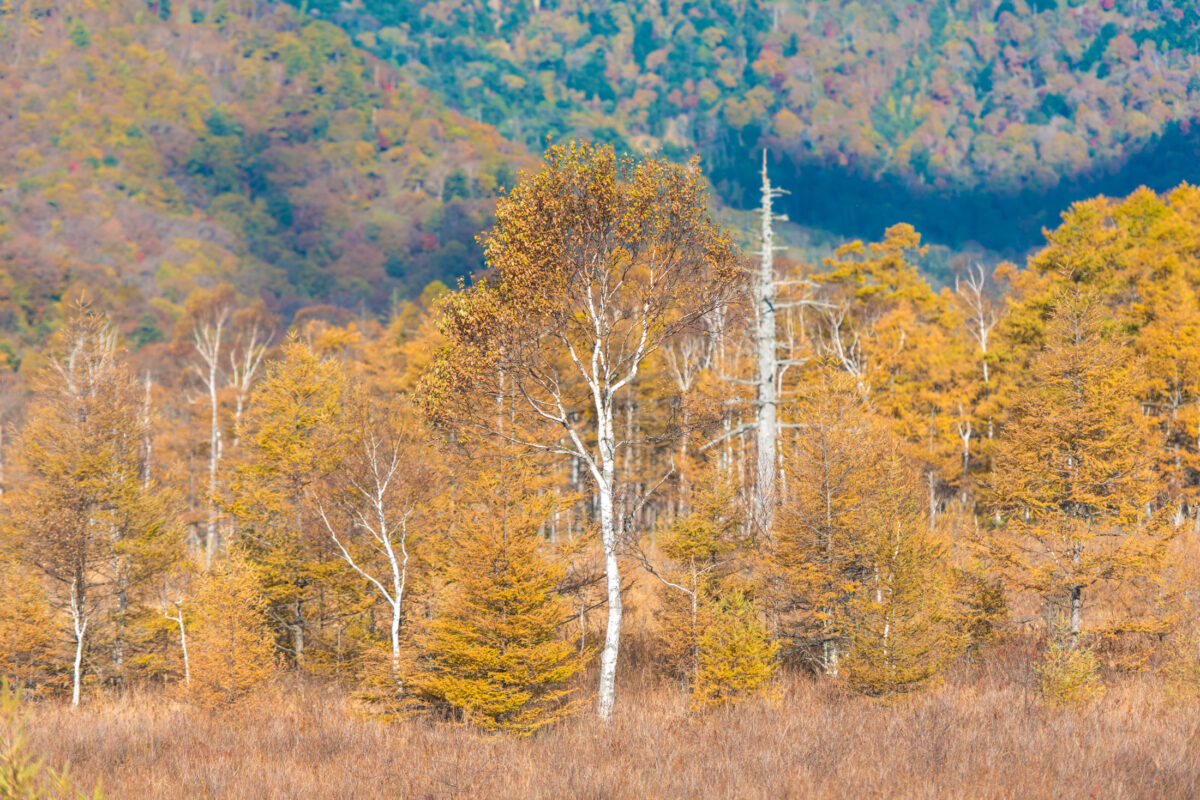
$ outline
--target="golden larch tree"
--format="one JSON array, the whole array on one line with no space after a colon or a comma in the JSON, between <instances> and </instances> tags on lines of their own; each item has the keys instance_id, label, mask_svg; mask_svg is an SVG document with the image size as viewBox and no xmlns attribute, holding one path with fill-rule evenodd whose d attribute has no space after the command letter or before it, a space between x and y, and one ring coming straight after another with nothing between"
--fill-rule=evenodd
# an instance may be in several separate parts
<instances>
[{"instance_id":1,"label":"golden larch tree","mask_svg":"<svg viewBox=\"0 0 1200 800\"><path fill-rule=\"evenodd\" d=\"M876 695L906 692L922 687L960 652L951 591L952 578L946 544L931 530L921 499L917 473L901 454L901 444L896 438L883 436L872 471L876 474L873 491L863 509L863 573L850 608L845 674L849 685L864 693Z\"/></svg>"},{"instance_id":2,"label":"golden larch tree","mask_svg":"<svg viewBox=\"0 0 1200 800\"><path fill-rule=\"evenodd\" d=\"M558 634L561 623L570 618L571 612L556 590L564 569L542 556L539 530L554 507L554 496L540 491L530 465L509 464L480 472L467 487L453 514L445 574L449 595L439 607L424 637L425 671L416 681L427 698L460 712L465 719L486 729L498 729L521 735L529 734L569 713L572 707L573 679L583 668L585 655Z\"/></svg>"},{"instance_id":3,"label":"golden larch tree","mask_svg":"<svg viewBox=\"0 0 1200 800\"><path fill-rule=\"evenodd\" d=\"M729 704L765 694L769 691L778 669L777 655L780 646L771 638L757 606L743 591L733 590L717 603L708 624L698 639L697 673L693 684L692 703L698 708Z\"/></svg>"},{"instance_id":4,"label":"golden larch tree","mask_svg":"<svg viewBox=\"0 0 1200 800\"><path fill-rule=\"evenodd\" d=\"M34 379L35 396L18 444L17 460L23 479L16 490L5 495L9 512L7 533L20 561L48 578L53 605L68 611L74 647L72 703L79 704L85 649L101 623L112 622L114 676L120 681L125 669L127 617L135 590L169 559L170 528L164 494L142 474L142 448L144 424L139 389L126 364L117 333L102 315L80 302L52 341L49 354Z\"/></svg>"},{"instance_id":5,"label":"golden larch tree","mask_svg":"<svg viewBox=\"0 0 1200 800\"><path fill-rule=\"evenodd\" d=\"M254 392L242 432L243 456L235 471L228 510L240 523L238 539L247 558L257 566L273 619L277 620L295 666L304 667L313 601L337 556L308 498L314 486L331 474L346 452L345 404L349 388L343 364L317 355L308 344L294 336L284 345L279 359L267 365L265 377Z\"/></svg>"},{"instance_id":6,"label":"golden larch tree","mask_svg":"<svg viewBox=\"0 0 1200 800\"><path fill-rule=\"evenodd\" d=\"M203 705L225 705L237 702L269 684L277 672L276 648L267 617L268 602L260 590L260 580L253 567L240 552L234 551L205 575L192 602L190 665L191 678L189 690L191 696Z\"/></svg>"},{"instance_id":7,"label":"golden larch tree","mask_svg":"<svg viewBox=\"0 0 1200 800\"><path fill-rule=\"evenodd\" d=\"M1027 382L1013 399L1011 414L1001 431L991 488L994 507L1004 520L990 541L991 554L1014 584L1040 593L1052 607L1065 607L1070 648L1076 646L1083 626L1085 590L1098 583L1133 581L1155 575L1167 538L1150 505L1158 490L1151 468L1156 447L1150 421L1143 415L1135 394L1138 367L1129 348L1105 328L1103 312L1094 292L1074 285L1058 293L1042 347L1029 366L1039 380Z\"/></svg>"}]
</instances>

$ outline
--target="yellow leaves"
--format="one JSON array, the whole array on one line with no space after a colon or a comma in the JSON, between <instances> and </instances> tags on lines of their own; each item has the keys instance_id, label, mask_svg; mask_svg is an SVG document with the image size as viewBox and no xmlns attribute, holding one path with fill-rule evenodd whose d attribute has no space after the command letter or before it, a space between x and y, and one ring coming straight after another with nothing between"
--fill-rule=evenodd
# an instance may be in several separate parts
<instances>
[{"instance_id":1,"label":"yellow leaves","mask_svg":"<svg viewBox=\"0 0 1200 800\"><path fill-rule=\"evenodd\" d=\"M190 655L191 671L190 697L204 706L223 706L236 703L263 689L276 675L278 669L274 638L268 626L266 601L260 591L256 573L244 557L235 552L204 577L199 591L189 604L191 632L193 636Z\"/></svg>"},{"instance_id":2,"label":"yellow leaves","mask_svg":"<svg viewBox=\"0 0 1200 800\"><path fill-rule=\"evenodd\" d=\"M58 652L58 622L52 614L48 594L37 578L6 558L0 564L0 600L8 612L0 616L0 674L27 686L40 686L50 679L51 667L60 656Z\"/></svg>"},{"instance_id":3,"label":"yellow leaves","mask_svg":"<svg viewBox=\"0 0 1200 800\"><path fill-rule=\"evenodd\" d=\"M728 704L766 695L771 691L778 667L777 659L779 644L771 639L754 603L742 593L734 591L720 601L710 622L698 638L699 663L692 696L693 706L700 709Z\"/></svg>"},{"instance_id":4,"label":"yellow leaves","mask_svg":"<svg viewBox=\"0 0 1200 800\"><path fill-rule=\"evenodd\" d=\"M452 516L450 541L454 544L445 564L451 595L443 602L423 639L427 655L426 670L415 680L427 699L460 711L466 720L485 729L528 735L574 711L571 682L584 666L583 656L573 644L558 638L558 623L570 613L554 589L562 574L561 566L547 562L539 552L539 526L553 510L553 495L538 492L538 480L530 465L506 460L497 469L480 472L466 485Z\"/></svg>"},{"instance_id":5,"label":"yellow leaves","mask_svg":"<svg viewBox=\"0 0 1200 800\"><path fill-rule=\"evenodd\" d=\"M1013 400L1013 415L1001 431L992 485L995 506L1006 515L1004 527L991 538L992 555L1016 583L1056 599L1098 582L1140 581L1157 571L1169 533L1162 520L1147 514L1158 490L1151 468L1154 439L1150 423L1136 401L1137 373L1124 342L1103 332L1105 324L1097 293L1075 285L1059 291L1052 303L1054 314L1046 332L1046 344L1028 365L1037 381L1024 385Z\"/></svg>"},{"instance_id":6,"label":"yellow leaves","mask_svg":"<svg viewBox=\"0 0 1200 800\"><path fill-rule=\"evenodd\" d=\"M247 482L247 488L261 478L281 492L294 492L328 468L338 452L337 444L341 438L340 421L347 384L342 367L331 359L319 357L306 343L294 338L284 345L281 359L268 366L267 375L254 394L255 404L247 414L245 423L249 463L239 470L239 479Z\"/></svg>"},{"instance_id":7,"label":"yellow leaves","mask_svg":"<svg viewBox=\"0 0 1200 800\"><path fill-rule=\"evenodd\" d=\"M1100 697L1105 692L1100 675L1100 665L1096 654L1089 648L1069 648L1057 643L1052 643L1047 648L1035 671L1043 698L1050 704L1069 707L1086 704Z\"/></svg>"}]
</instances>

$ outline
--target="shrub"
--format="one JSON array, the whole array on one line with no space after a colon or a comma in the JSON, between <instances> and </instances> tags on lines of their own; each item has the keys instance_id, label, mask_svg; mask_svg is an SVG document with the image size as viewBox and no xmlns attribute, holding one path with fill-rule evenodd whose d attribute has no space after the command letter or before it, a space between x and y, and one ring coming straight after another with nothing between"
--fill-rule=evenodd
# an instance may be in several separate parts
<instances>
[{"instance_id":1,"label":"shrub","mask_svg":"<svg viewBox=\"0 0 1200 800\"><path fill-rule=\"evenodd\" d=\"M701 708L728 704L749 698L764 695L772 684L777 671L778 643L771 639L754 603L744 593L735 591L725 597L714 611L711 622L699 638L699 662L693 689L693 707Z\"/></svg>"},{"instance_id":2,"label":"shrub","mask_svg":"<svg viewBox=\"0 0 1200 800\"><path fill-rule=\"evenodd\" d=\"M1040 663L1035 669L1040 690L1045 700L1053 705L1064 706L1077 706L1091 701L1103 694L1104 686L1101 680L1099 660L1092 649L1081 646L1073 648L1061 643L1055 642L1050 644Z\"/></svg>"}]
</instances>

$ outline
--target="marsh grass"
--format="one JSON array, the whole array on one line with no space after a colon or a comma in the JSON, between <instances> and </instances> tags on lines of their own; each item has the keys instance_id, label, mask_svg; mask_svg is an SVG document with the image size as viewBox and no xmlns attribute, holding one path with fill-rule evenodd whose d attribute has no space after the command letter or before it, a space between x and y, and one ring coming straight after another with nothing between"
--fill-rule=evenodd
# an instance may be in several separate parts
<instances>
[{"instance_id":1,"label":"marsh grass","mask_svg":"<svg viewBox=\"0 0 1200 800\"><path fill-rule=\"evenodd\" d=\"M1200 706L1170 693L1153 674L1110 678L1110 691L1086 706L1060 709L1042 700L1035 672L1038 644L1018 641L995 647L974 664L961 664L929 690L888 702L850 695L832 685L797 676L785 677L777 699L695 714L679 686L659 680L644 662L621 677L618 714L608 726L587 715L565 721L525 741L483 734L461 725L418 718L388 723L366 717L349 692L297 681L231 711L208 711L154 693L94 700L76 712L51 701L34 705L30 715L31 746L50 763L68 763L84 785L100 779L113 798L683 798L971 798L1180 798L1200 795Z\"/></svg>"}]
</instances>

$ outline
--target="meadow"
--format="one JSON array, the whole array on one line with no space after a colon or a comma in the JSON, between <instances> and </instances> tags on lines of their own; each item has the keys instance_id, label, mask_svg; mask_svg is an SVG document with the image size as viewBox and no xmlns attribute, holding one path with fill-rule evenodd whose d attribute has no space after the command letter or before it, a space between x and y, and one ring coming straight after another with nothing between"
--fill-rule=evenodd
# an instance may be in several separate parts
<instances>
[{"instance_id":1,"label":"meadow","mask_svg":"<svg viewBox=\"0 0 1200 800\"><path fill-rule=\"evenodd\" d=\"M776 696L701 714L689 710L686 692L658 678L634 642L615 717L607 724L586 713L549 728L528 740L480 733L467 726L420 717L392 722L376 720L346 691L313 683L288 681L232 710L207 711L145 689L123 698L97 696L76 711L56 702L34 705L29 723L34 749L50 763L67 763L80 786L100 781L111 798L457 798L957 798L1182 798L1200 795L1200 720L1195 702L1179 698L1151 673L1111 678L1105 695L1083 707L1061 708L1043 702L1032 671L1037 642L1019 636L991 647L985 658L962 661L927 691L884 701L848 694L830 682L788 675Z\"/></svg>"}]
</instances>

